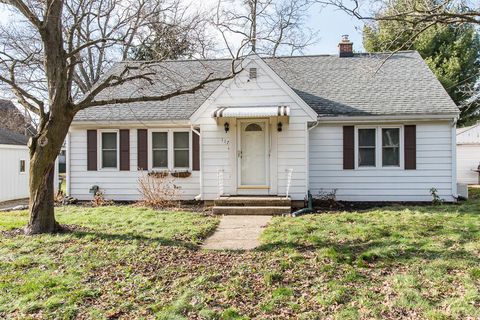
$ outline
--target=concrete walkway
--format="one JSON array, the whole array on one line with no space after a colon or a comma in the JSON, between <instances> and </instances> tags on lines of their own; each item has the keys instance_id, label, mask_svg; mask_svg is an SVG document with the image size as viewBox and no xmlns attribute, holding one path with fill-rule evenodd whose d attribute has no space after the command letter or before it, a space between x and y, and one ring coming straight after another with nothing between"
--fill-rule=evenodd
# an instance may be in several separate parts
<instances>
[{"instance_id":1,"label":"concrete walkway","mask_svg":"<svg viewBox=\"0 0 480 320\"><path fill-rule=\"evenodd\" d=\"M272 216L244 216L229 215L227 216L223 216L217 229L213 235L206 240L202 247L203 249L222 250L249 250L259 246L260 243L258 239L263 230L272 218Z\"/></svg>"},{"instance_id":2,"label":"concrete walkway","mask_svg":"<svg viewBox=\"0 0 480 320\"><path fill-rule=\"evenodd\" d=\"M24 210L26 205L27 207L29 203L29 199L27 198L25 199L21 199L13 200L2 202L0 202L0 211L19 210ZM19 208L22 207L22 209Z\"/></svg>"}]
</instances>

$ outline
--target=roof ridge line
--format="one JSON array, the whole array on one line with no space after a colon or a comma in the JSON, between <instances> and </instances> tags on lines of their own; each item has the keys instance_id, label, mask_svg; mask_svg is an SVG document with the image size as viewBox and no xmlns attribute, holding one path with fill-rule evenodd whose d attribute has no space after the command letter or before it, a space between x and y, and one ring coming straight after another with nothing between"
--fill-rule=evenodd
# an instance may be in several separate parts
<instances>
[{"instance_id":1,"label":"roof ridge line","mask_svg":"<svg viewBox=\"0 0 480 320\"><path fill-rule=\"evenodd\" d=\"M118 63L153 63L151 64L166 62L192 62L199 61L197 62L210 61L231 61L231 58L206 58L204 59L176 59L154 60L124 60L116 62ZM262 59L276 59L297 58L320 57L338 57L338 54L309 54L305 55L296 55L286 56L288 55L280 56L258 56ZM381 55L392 54L392 52L385 51L381 52L357 52L353 55L362 56L377 55ZM418 51L416 50L402 50L400 51L394 52L394 54L401 53L413 53ZM236 58L235 60L239 60L248 56Z\"/></svg>"}]
</instances>

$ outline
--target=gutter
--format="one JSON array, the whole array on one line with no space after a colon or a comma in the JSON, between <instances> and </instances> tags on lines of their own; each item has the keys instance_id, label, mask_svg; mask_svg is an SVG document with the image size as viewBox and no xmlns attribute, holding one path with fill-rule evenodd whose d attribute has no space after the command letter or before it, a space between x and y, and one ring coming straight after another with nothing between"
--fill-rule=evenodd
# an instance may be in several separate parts
<instances>
[{"instance_id":1,"label":"gutter","mask_svg":"<svg viewBox=\"0 0 480 320\"><path fill-rule=\"evenodd\" d=\"M438 121L440 120L451 121L458 118L458 113L453 113L451 114L428 114L406 115L383 115L375 116L377 115L367 116L323 116L325 117L319 116L318 119L319 122L327 122L331 123L340 122L344 123L348 122L352 122L356 123L361 122L374 122L380 120L395 122L396 121L403 121L401 122L409 121L414 122L427 121L431 121L433 120Z\"/></svg>"},{"instance_id":2,"label":"gutter","mask_svg":"<svg viewBox=\"0 0 480 320\"><path fill-rule=\"evenodd\" d=\"M78 121L72 122L71 127L75 129L80 128L91 128L107 127L117 128L121 126L136 128L140 126L148 128L154 128L158 126L173 127L190 127L191 125L190 120L182 120L176 119L178 120L96 120L98 121L92 120Z\"/></svg>"}]
</instances>

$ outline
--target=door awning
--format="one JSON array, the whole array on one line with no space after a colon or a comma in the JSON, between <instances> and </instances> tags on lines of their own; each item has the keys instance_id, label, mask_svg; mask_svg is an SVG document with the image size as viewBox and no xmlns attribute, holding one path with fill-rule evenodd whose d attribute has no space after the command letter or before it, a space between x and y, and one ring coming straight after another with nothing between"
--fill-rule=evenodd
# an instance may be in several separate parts
<instances>
[{"instance_id":1,"label":"door awning","mask_svg":"<svg viewBox=\"0 0 480 320\"><path fill-rule=\"evenodd\" d=\"M277 107L223 107L216 109L213 113L213 118L242 118L265 117L288 117L290 114L290 108L286 106L279 106Z\"/></svg>"}]
</instances>

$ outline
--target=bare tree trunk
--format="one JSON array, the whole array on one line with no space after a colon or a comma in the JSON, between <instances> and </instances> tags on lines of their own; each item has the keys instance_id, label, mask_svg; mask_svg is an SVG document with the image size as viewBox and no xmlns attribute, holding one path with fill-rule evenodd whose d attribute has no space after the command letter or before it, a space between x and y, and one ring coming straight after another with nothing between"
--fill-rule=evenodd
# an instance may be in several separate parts
<instances>
[{"instance_id":1,"label":"bare tree trunk","mask_svg":"<svg viewBox=\"0 0 480 320\"><path fill-rule=\"evenodd\" d=\"M25 233L28 234L51 233L59 230L59 226L55 219L54 212L54 162L53 164L41 159L31 159L30 170L30 219L28 224L25 229Z\"/></svg>"},{"instance_id":2,"label":"bare tree trunk","mask_svg":"<svg viewBox=\"0 0 480 320\"><path fill-rule=\"evenodd\" d=\"M56 122L48 122L45 127L41 128L39 134L36 138L32 138L32 142L30 146L30 175L29 179L30 201L30 219L28 224L25 229L25 234L51 233L59 230L60 226L56 221L54 215L54 169L56 157L60 152L63 142L73 117L70 113L65 112L64 116Z\"/></svg>"}]
</instances>

